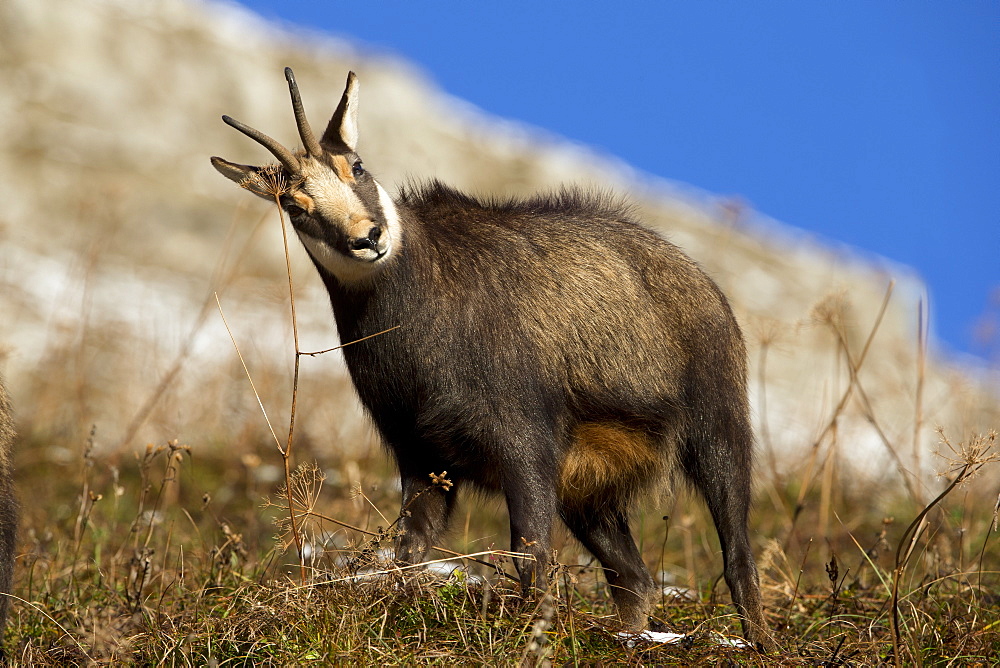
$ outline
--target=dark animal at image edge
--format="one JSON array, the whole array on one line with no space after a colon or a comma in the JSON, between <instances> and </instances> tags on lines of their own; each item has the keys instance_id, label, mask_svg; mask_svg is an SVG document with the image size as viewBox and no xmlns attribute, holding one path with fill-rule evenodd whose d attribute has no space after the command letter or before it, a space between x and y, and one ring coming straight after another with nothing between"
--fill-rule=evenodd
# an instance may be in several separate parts
<instances>
[{"instance_id":1,"label":"dark animal at image edge","mask_svg":"<svg viewBox=\"0 0 1000 668\"><path fill-rule=\"evenodd\" d=\"M672 477L681 477L701 493L710 510L721 542L725 577L748 640L756 644L766 640L757 573L748 536L753 444L747 397L745 342L726 299L712 280L678 248L634 221L627 207L611 197L570 189L525 200L486 201L462 194L438 182L407 187L393 199L365 168L358 154L358 79L350 72L343 97L319 140L307 122L293 73L285 69L303 150L292 152L272 138L227 116L222 120L269 149L281 166L254 167L211 158L218 172L268 200L275 198L267 182L280 172L288 182L279 199L328 289L341 341L349 342L399 325L398 329L342 349L356 391L399 466L404 510L395 557L410 563L422 560L446 528L461 486L503 494L509 511L512 549L534 557L514 560L524 592L545 585L551 559L550 537L557 515L602 564L624 627L637 631L646 627L656 587L630 533L629 508L639 495L667 488ZM448 491L433 486L429 473L446 471L456 487Z\"/></svg>"},{"instance_id":2,"label":"dark animal at image edge","mask_svg":"<svg viewBox=\"0 0 1000 668\"><path fill-rule=\"evenodd\" d=\"M18 519L18 506L13 481L13 470L12 451L15 434L10 401L2 378L0 378L0 640L6 623L10 600L7 594L11 593L16 544ZM4 655L0 646L0 661Z\"/></svg>"}]
</instances>

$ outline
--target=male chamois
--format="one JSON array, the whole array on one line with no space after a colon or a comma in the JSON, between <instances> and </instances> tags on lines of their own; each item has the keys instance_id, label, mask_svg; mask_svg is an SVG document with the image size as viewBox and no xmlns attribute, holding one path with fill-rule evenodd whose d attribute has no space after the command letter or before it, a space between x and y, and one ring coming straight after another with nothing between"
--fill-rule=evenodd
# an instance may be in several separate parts
<instances>
[{"instance_id":1,"label":"male chamois","mask_svg":"<svg viewBox=\"0 0 1000 668\"><path fill-rule=\"evenodd\" d=\"M756 644L766 639L757 573L748 537L753 440L747 402L745 345L728 302L714 282L675 246L635 222L627 208L612 199L570 189L525 200L483 201L436 182L404 189L394 200L365 168L358 154L358 81L353 72L325 133L317 140L306 119L293 73L285 69L302 150L292 152L270 137L225 115L222 120L267 148L281 166L255 167L211 158L218 172L268 200L275 199L268 179L281 172L287 183L279 199L327 288L341 341L353 341L398 325L398 329L342 349L355 389L396 461L401 476L403 513L395 557L408 563L422 560L446 528L460 487L469 486L503 494L509 511L512 549L533 557L515 560L523 591L545 586L551 559L550 536L557 515L602 564L625 628L644 629L656 587L631 536L628 511L634 500L678 471L707 501L721 542L725 577L748 639ZM446 470L456 487L448 491L433 486L429 474Z\"/></svg>"}]
</instances>

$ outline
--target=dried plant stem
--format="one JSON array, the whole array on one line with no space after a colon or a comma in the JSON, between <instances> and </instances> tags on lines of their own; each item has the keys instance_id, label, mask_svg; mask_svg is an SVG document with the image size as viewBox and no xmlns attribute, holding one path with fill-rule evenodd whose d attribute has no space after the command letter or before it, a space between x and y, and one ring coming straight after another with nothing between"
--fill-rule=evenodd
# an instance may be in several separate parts
<instances>
[{"instance_id":1,"label":"dried plant stem","mask_svg":"<svg viewBox=\"0 0 1000 668\"><path fill-rule=\"evenodd\" d=\"M994 463L1000 458L1000 454L991 451L996 438L996 432L991 432L984 437L975 438L967 445L953 446L939 429L943 444L950 448L955 458L944 457L954 465L950 472L955 474L952 480L941 493L928 503L906 528L900 539L896 550L891 593L891 631L895 666L902 666L900 628L899 599L899 587L909 561L916 547L918 539L927 525L927 515L947 496L958 486L972 477L988 464Z\"/></svg>"},{"instance_id":2,"label":"dried plant stem","mask_svg":"<svg viewBox=\"0 0 1000 668\"><path fill-rule=\"evenodd\" d=\"M301 351L299 345L293 283L286 225L280 197L288 191L288 181L283 170L276 165L270 165L254 172L240 185L258 194L265 192L271 194L278 210L286 265L286 273L289 289L291 321L294 345L294 367L291 404L287 439L284 446L280 442L267 415L242 356L237 350L260 406L276 443L277 448L282 457L285 480L285 486L291 531L296 548L301 580L305 581L307 572L304 557L302 537L296 520L292 488L291 458L297 403L297 398ZM227 324L227 328L235 346L235 339Z\"/></svg>"},{"instance_id":3,"label":"dried plant stem","mask_svg":"<svg viewBox=\"0 0 1000 668\"><path fill-rule=\"evenodd\" d=\"M287 238L287 231L282 209L276 195L282 231L290 300L290 311L295 352L291 404L287 440L282 444L269 418L253 379L226 318L217 293L213 293L220 314L268 427L283 461L286 500L290 523L290 528L296 548L299 563L301 580L305 581L307 572L304 558L303 543L297 515L309 515L313 512L296 513L292 489L291 457L297 408L297 400L300 365L302 356L315 356L338 350L342 348L386 333L398 329L400 325L327 349L313 352L301 351L299 343L293 281L291 274L291 264ZM325 517L323 519L338 523L355 530L362 530Z\"/></svg>"},{"instance_id":4,"label":"dried plant stem","mask_svg":"<svg viewBox=\"0 0 1000 668\"><path fill-rule=\"evenodd\" d=\"M396 325L386 329L339 345L332 348L322 350L313 352L303 352L297 353L301 356L315 356L335 351L354 344L376 337L394 330L400 328L402 325Z\"/></svg>"},{"instance_id":5,"label":"dried plant stem","mask_svg":"<svg viewBox=\"0 0 1000 668\"><path fill-rule=\"evenodd\" d=\"M912 448L914 470L918 476L922 476L922 461L920 435L923 425L923 395L926 366L926 348L927 322L930 318L925 318L925 309L923 299L918 304L918 330L917 353L917 372L915 398L915 412L913 430L913 439Z\"/></svg>"},{"instance_id":6,"label":"dried plant stem","mask_svg":"<svg viewBox=\"0 0 1000 668\"><path fill-rule=\"evenodd\" d=\"M217 292L215 297L221 317L233 344L245 373L250 383L253 392L273 438L279 451L283 449L267 414L248 368L226 319Z\"/></svg>"},{"instance_id":7,"label":"dried plant stem","mask_svg":"<svg viewBox=\"0 0 1000 668\"><path fill-rule=\"evenodd\" d=\"M296 520L292 496L291 473L291 455L293 442L296 413L301 353L298 334L293 283L286 225L280 201L279 193L275 192L274 196L279 215L286 266L290 303L290 311L294 348L294 366L291 403L287 441L284 448L278 447L283 459L286 492L289 509L290 527L296 547L300 570L301 581L305 583L306 575L306 569L302 538Z\"/></svg>"},{"instance_id":8,"label":"dried plant stem","mask_svg":"<svg viewBox=\"0 0 1000 668\"><path fill-rule=\"evenodd\" d=\"M131 442L167 390L175 381L193 351L195 339L202 329L210 311L211 298L214 294L217 302L217 289L213 289L205 298L193 323L180 349L168 370L140 408L133 416L115 450L119 450ZM234 278L237 265L225 268L225 258L229 255L228 250L232 243L236 222L235 217L226 238L223 251L213 271L210 285L224 287ZM247 243L254 237L252 233Z\"/></svg>"},{"instance_id":9,"label":"dried plant stem","mask_svg":"<svg viewBox=\"0 0 1000 668\"><path fill-rule=\"evenodd\" d=\"M850 379L847 387L822 430L812 444L809 462L796 502L788 535L790 541L795 533L795 525L804 505L804 501L806 496L812 488L814 472L821 445L826 440L827 436L835 432L838 421L858 386L858 375L864 363L875 336L881 325L894 289L894 281L890 281L884 298L876 318L857 360L852 360L849 355L847 361L850 368ZM838 328L837 335L838 341L846 345L846 339ZM785 549L789 548L786 543Z\"/></svg>"},{"instance_id":10,"label":"dried plant stem","mask_svg":"<svg viewBox=\"0 0 1000 668\"><path fill-rule=\"evenodd\" d=\"M89 523L89 519L95 503L102 496L92 492L90 476L93 464L92 455L96 430L96 425L93 425L83 450L81 475L82 479L82 487L80 497L80 504L76 519L74 530L74 563L78 560L79 552L81 548L83 536Z\"/></svg>"},{"instance_id":11,"label":"dried plant stem","mask_svg":"<svg viewBox=\"0 0 1000 668\"><path fill-rule=\"evenodd\" d=\"M784 624L786 627L789 625L793 608L797 599L802 576L805 571L806 563L814 539L810 538L807 543L803 554L802 559L791 598L786 607L786 614Z\"/></svg>"},{"instance_id":12,"label":"dried plant stem","mask_svg":"<svg viewBox=\"0 0 1000 668\"><path fill-rule=\"evenodd\" d=\"M377 537L383 535L385 531L381 532L371 531L343 521L311 509L305 509L298 512L299 518L314 518L323 522L331 523L361 534L373 537ZM495 564L474 558L474 556L455 551L439 546L431 546L431 550L450 555L455 558L473 562L491 568L495 568ZM519 583L519 579L506 573L501 571L503 575L515 583Z\"/></svg>"},{"instance_id":13,"label":"dried plant stem","mask_svg":"<svg viewBox=\"0 0 1000 668\"><path fill-rule=\"evenodd\" d=\"M398 326L325 350L314 352L301 351L297 322L294 285L292 275L287 226L280 198L289 191L289 182L283 170L278 165L271 165L254 172L240 184L255 193L267 193L273 196L279 215L288 284L290 312L294 351L294 364L291 401L287 438L283 446L279 440L267 415L262 402L228 324L226 326L254 392L283 461L286 500L291 532L297 553L301 581L305 582L307 575L302 536L297 516L293 490L292 459L301 359L303 355L314 356L339 349L346 345L374 337L397 328ZM218 308L222 314L221 303Z\"/></svg>"},{"instance_id":14,"label":"dried plant stem","mask_svg":"<svg viewBox=\"0 0 1000 668\"><path fill-rule=\"evenodd\" d=\"M838 438L837 430L834 429L830 446L827 450L827 454L821 467L823 472L820 484L819 512L817 534L821 536L827 536L832 514L833 498L836 491L837 464Z\"/></svg>"},{"instance_id":15,"label":"dried plant stem","mask_svg":"<svg viewBox=\"0 0 1000 668\"><path fill-rule=\"evenodd\" d=\"M901 640L900 635L899 597L898 592L900 582L903 576L908 562L916 545L917 540L925 525L925 519L928 513L956 487L965 480L973 464L965 465L955 478L945 489L920 512L905 530L898 544L895 559L891 593L892 635L894 662L897 667L902 666L902 659L900 655Z\"/></svg>"},{"instance_id":16,"label":"dried plant stem","mask_svg":"<svg viewBox=\"0 0 1000 668\"><path fill-rule=\"evenodd\" d=\"M998 526L998 520L1000 520L1000 495L999 493L993 511L993 518L988 530L987 530L983 540L983 545L980 552L978 570L978 588L980 592L983 591L982 579L983 573L983 564L986 554L987 544L991 533L996 533Z\"/></svg>"},{"instance_id":17,"label":"dried plant stem","mask_svg":"<svg viewBox=\"0 0 1000 668\"><path fill-rule=\"evenodd\" d=\"M766 369L768 352L771 342L769 338L762 338L759 349L758 374L758 384L760 431L762 443L765 447L771 472L771 481L778 481L778 468L767 417Z\"/></svg>"},{"instance_id":18,"label":"dried plant stem","mask_svg":"<svg viewBox=\"0 0 1000 668\"><path fill-rule=\"evenodd\" d=\"M896 464L903 483L911 497L919 505L923 505L924 501L917 484L918 480L913 473L907 470L898 452L878 422L870 400L860 381L860 373L861 365L876 331L883 318L894 284L890 283L887 293L882 305L875 327L872 331L858 361L854 361L846 336L841 328L835 328L839 350L845 357L849 374L849 387L845 397L849 396L853 388L864 411L864 415L877 434Z\"/></svg>"},{"instance_id":19,"label":"dried plant stem","mask_svg":"<svg viewBox=\"0 0 1000 668\"><path fill-rule=\"evenodd\" d=\"M870 400L859 380L855 379L855 383L860 404L864 411L864 415L873 428L894 461L909 495L918 505L922 505L924 501L918 485L917 474L907 470L901 458L877 420Z\"/></svg>"}]
</instances>

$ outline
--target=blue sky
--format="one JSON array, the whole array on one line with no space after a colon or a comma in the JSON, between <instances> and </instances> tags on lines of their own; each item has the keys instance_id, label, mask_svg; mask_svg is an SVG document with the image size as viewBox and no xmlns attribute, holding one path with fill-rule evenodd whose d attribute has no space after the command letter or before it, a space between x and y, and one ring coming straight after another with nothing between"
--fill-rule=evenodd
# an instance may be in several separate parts
<instances>
[{"instance_id":1,"label":"blue sky","mask_svg":"<svg viewBox=\"0 0 1000 668\"><path fill-rule=\"evenodd\" d=\"M941 348L984 355L988 350L974 339L973 328L1000 290L1000 2L777 2L772 0L681 2L329 2L246 0L242 3L263 16L348 38L374 51L396 54L418 65L443 89L497 115L523 121L608 152L649 173L690 184L710 192L740 197L761 213L828 239L840 241L914 267L930 286L933 335Z\"/></svg>"}]
</instances>

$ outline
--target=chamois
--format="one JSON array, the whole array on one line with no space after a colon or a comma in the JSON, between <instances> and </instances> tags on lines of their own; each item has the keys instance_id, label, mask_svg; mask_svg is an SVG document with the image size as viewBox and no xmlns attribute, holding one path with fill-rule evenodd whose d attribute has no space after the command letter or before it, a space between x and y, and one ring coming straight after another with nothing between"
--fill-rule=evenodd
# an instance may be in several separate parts
<instances>
[{"instance_id":1,"label":"chamois","mask_svg":"<svg viewBox=\"0 0 1000 668\"><path fill-rule=\"evenodd\" d=\"M645 629L656 586L631 536L628 512L635 498L662 485L677 472L703 496L711 512L722 547L725 577L748 640L756 644L766 640L757 574L748 536L753 442L748 406L745 344L728 302L714 282L680 249L634 221L630 209L611 197L572 189L522 200L483 200L436 182L406 187L394 200L367 170L358 154L358 78L350 72L343 97L318 141L308 123L292 70L285 70L302 150L292 152L270 137L225 115L223 121L267 148L280 164L257 167L211 158L218 172L272 202L276 174L285 178L278 198L329 292L340 340L348 343L399 325L396 329L342 349L355 390L399 467L403 509L395 558L411 564L422 560L447 527L459 489L467 486L504 495L509 513L512 550L529 555L515 560L523 592L545 585L551 560L550 535L557 515L601 563L625 629ZM449 491L433 485L428 474L446 471L455 486Z\"/></svg>"},{"instance_id":2,"label":"chamois","mask_svg":"<svg viewBox=\"0 0 1000 668\"><path fill-rule=\"evenodd\" d=\"M5 627L9 605L9 598L7 594L11 593L18 521L18 506L13 481L13 472L12 451L15 434L10 401L2 378L0 378L0 637ZM4 655L0 648L0 658Z\"/></svg>"}]
</instances>

